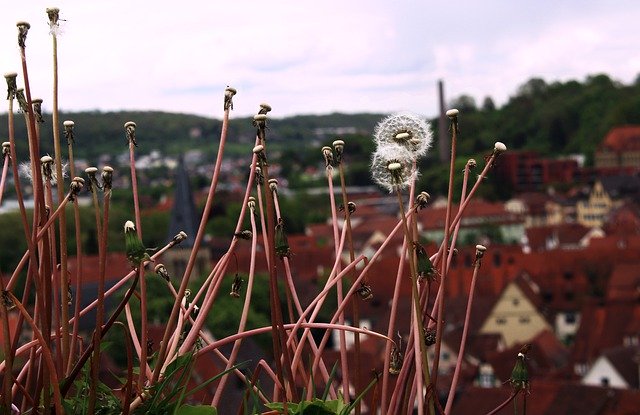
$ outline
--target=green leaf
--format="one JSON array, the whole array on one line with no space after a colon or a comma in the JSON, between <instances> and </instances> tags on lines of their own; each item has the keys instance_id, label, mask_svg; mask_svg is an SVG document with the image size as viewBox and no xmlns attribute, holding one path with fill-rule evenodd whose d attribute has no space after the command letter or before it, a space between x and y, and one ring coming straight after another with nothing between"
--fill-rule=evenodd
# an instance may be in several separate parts
<instances>
[{"instance_id":1,"label":"green leaf","mask_svg":"<svg viewBox=\"0 0 640 415\"><path fill-rule=\"evenodd\" d=\"M217 415L217 411L215 407L204 405L190 406L192 405L183 405L179 407L176 413L178 415Z\"/></svg>"}]
</instances>

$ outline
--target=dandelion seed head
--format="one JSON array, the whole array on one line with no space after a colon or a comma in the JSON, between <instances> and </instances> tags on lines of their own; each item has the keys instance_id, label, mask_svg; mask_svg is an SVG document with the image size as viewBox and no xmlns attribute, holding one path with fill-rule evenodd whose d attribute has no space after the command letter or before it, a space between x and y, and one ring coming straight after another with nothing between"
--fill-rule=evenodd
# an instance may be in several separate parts
<instances>
[{"instance_id":1,"label":"dandelion seed head","mask_svg":"<svg viewBox=\"0 0 640 415\"><path fill-rule=\"evenodd\" d=\"M498 153L501 153L506 151L507 149L506 145L504 143L497 141L494 145L494 151Z\"/></svg>"},{"instance_id":2,"label":"dandelion seed head","mask_svg":"<svg viewBox=\"0 0 640 415\"><path fill-rule=\"evenodd\" d=\"M383 146L387 144L397 144L406 147L411 153L414 160L423 156L428 152L433 140L431 129L428 123L418 116L410 113L398 113L387 117L380 122L376 127L374 131L374 140L378 146Z\"/></svg>"},{"instance_id":3,"label":"dandelion seed head","mask_svg":"<svg viewBox=\"0 0 640 415\"><path fill-rule=\"evenodd\" d=\"M133 222L134 221L129 220L125 222L124 227L124 231L127 232L135 232L135 226Z\"/></svg>"},{"instance_id":4,"label":"dandelion seed head","mask_svg":"<svg viewBox=\"0 0 640 415\"><path fill-rule=\"evenodd\" d=\"M389 144L379 147L373 156L372 161L371 168L373 180L379 185L390 192L390 193L397 189L402 189L408 187L417 177L417 171L412 167L413 161L413 155L406 147L396 144Z\"/></svg>"}]
</instances>

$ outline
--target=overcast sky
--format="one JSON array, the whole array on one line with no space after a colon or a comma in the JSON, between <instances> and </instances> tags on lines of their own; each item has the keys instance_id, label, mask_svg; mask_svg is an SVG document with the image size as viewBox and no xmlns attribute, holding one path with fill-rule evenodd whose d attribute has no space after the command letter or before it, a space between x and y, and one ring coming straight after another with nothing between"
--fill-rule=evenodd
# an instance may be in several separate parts
<instances>
[{"instance_id":1,"label":"overcast sky","mask_svg":"<svg viewBox=\"0 0 640 415\"><path fill-rule=\"evenodd\" d=\"M517 87L535 75L548 81L573 79L584 80L588 74L605 73L624 83L632 83L640 71L640 1L541 0L533 1L500 1L322 0L222 1L211 0L151 1L113 0L100 2L77 0L12 2L2 0L0 19L0 72L20 71L15 24L19 19L31 22L27 50L33 97L43 97L45 110L51 110L51 43L45 10L49 6L60 6L63 32L59 39L60 105L63 110L161 110L222 117L222 94L226 85L236 86L235 115L255 114L261 101L271 103L274 117L298 114L341 112L388 112L407 110L429 116L437 114L436 80L444 79L447 99L467 93L480 102L489 95L499 104L504 103Z\"/></svg>"}]
</instances>

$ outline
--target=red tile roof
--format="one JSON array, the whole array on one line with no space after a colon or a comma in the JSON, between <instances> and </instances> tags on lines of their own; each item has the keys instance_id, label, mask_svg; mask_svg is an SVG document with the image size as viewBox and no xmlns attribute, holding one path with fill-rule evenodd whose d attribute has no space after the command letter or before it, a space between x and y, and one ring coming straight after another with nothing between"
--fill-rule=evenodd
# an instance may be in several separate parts
<instances>
[{"instance_id":1,"label":"red tile roof","mask_svg":"<svg viewBox=\"0 0 640 415\"><path fill-rule=\"evenodd\" d=\"M600 150L605 150L617 152L628 151L636 151L640 150L640 126L636 125L626 125L611 129L600 146Z\"/></svg>"},{"instance_id":2,"label":"red tile roof","mask_svg":"<svg viewBox=\"0 0 640 415\"><path fill-rule=\"evenodd\" d=\"M607 288L606 299L611 301L622 300L627 300L632 301L640 299L640 261L636 262L628 263L619 263L615 265L611 274Z\"/></svg>"}]
</instances>

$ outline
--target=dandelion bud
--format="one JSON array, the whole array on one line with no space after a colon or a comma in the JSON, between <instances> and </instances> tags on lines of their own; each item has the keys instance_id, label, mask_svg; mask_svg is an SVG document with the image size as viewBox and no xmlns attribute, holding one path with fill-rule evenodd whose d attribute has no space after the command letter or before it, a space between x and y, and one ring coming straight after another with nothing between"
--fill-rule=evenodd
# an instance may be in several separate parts
<instances>
[{"instance_id":1,"label":"dandelion bud","mask_svg":"<svg viewBox=\"0 0 640 415\"><path fill-rule=\"evenodd\" d=\"M255 197L251 196L252 197L249 197L247 206L252 210L255 210L256 206L256 201Z\"/></svg>"},{"instance_id":2,"label":"dandelion bud","mask_svg":"<svg viewBox=\"0 0 640 415\"><path fill-rule=\"evenodd\" d=\"M172 242L175 246L175 244L179 244L183 241L187 239L187 234L183 231L181 231L173 237Z\"/></svg>"},{"instance_id":3,"label":"dandelion bud","mask_svg":"<svg viewBox=\"0 0 640 415\"><path fill-rule=\"evenodd\" d=\"M256 155L258 163L262 164L266 164L266 156L264 152L264 146L262 145L258 145L254 147L252 151Z\"/></svg>"},{"instance_id":4,"label":"dandelion bud","mask_svg":"<svg viewBox=\"0 0 640 415\"><path fill-rule=\"evenodd\" d=\"M89 179L91 183L90 190L93 191L93 187L100 188L99 184L96 177L96 174L98 170L96 167L89 167L85 169L85 172L89 178Z\"/></svg>"},{"instance_id":5,"label":"dandelion bud","mask_svg":"<svg viewBox=\"0 0 640 415\"><path fill-rule=\"evenodd\" d=\"M46 9L46 12L48 16L51 28L58 25L60 8L55 7L51 7Z\"/></svg>"},{"instance_id":6,"label":"dandelion bud","mask_svg":"<svg viewBox=\"0 0 640 415\"><path fill-rule=\"evenodd\" d=\"M256 185L261 186L264 184L264 174L263 176L261 167L257 166L255 168L255 177Z\"/></svg>"},{"instance_id":7,"label":"dandelion bud","mask_svg":"<svg viewBox=\"0 0 640 415\"><path fill-rule=\"evenodd\" d=\"M10 142L3 142L2 145L2 154L5 155L9 155L10 153Z\"/></svg>"},{"instance_id":8,"label":"dandelion bud","mask_svg":"<svg viewBox=\"0 0 640 415\"><path fill-rule=\"evenodd\" d=\"M447 111L446 114L447 117L453 120L459 115L459 111L456 109L451 109Z\"/></svg>"},{"instance_id":9,"label":"dandelion bud","mask_svg":"<svg viewBox=\"0 0 640 415\"><path fill-rule=\"evenodd\" d=\"M33 110L36 120L36 122L40 123L44 123L44 119L42 113L42 104L43 100L39 98L36 98L32 100Z\"/></svg>"},{"instance_id":10,"label":"dandelion bud","mask_svg":"<svg viewBox=\"0 0 640 415\"><path fill-rule=\"evenodd\" d=\"M343 155L345 142L342 140L336 140L331 144L333 145L336 157L336 163L339 164L342 162Z\"/></svg>"},{"instance_id":11,"label":"dandelion bud","mask_svg":"<svg viewBox=\"0 0 640 415\"><path fill-rule=\"evenodd\" d=\"M277 192L278 182L278 180L274 178L269 180L268 182L269 188L272 192Z\"/></svg>"},{"instance_id":12,"label":"dandelion bud","mask_svg":"<svg viewBox=\"0 0 640 415\"><path fill-rule=\"evenodd\" d=\"M261 103L260 106L259 114L266 114L272 110L272 108L269 104L265 103Z\"/></svg>"},{"instance_id":13,"label":"dandelion bud","mask_svg":"<svg viewBox=\"0 0 640 415\"><path fill-rule=\"evenodd\" d=\"M7 99L10 100L14 99L16 94L17 86L16 77L17 79L17 73L13 72L9 72L4 74L7 84Z\"/></svg>"},{"instance_id":14,"label":"dandelion bud","mask_svg":"<svg viewBox=\"0 0 640 415\"><path fill-rule=\"evenodd\" d=\"M224 110L233 110L233 102L232 100L233 96L238 92L235 88L227 86L225 90L224 97Z\"/></svg>"},{"instance_id":15,"label":"dandelion bud","mask_svg":"<svg viewBox=\"0 0 640 415\"><path fill-rule=\"evenodd\" d=\"M15 97L18 102L20 109L21 112L27 114L29 109L27 101L25 95L24 89L19 87L16 91Z\"/></svg>"},{"instance_id":16,"label":"dandelion bud","mask_svg":"<svg viewBox=\"0 0 640 415\"><path fill-rule=\"evenodd\" d=\"M52 170L53 162L53 158L50 156L46 155L46 156L41 157L41 164L42 174L44 178L48 181L51 181L53 178L53 168Z\"/></svg>"},{"instance_id":17,"label":"dandelion bud","mask_svg":"<svg viewBox=\"0 0 640 415\"><path fill-rule=\"evenodd\" d=\"M432 345L436 343L436 329L432 328L430 329L425 329L424 340L425 338L425 344L427 347Z\"/></svg>"},{"instance_id":18,"label":"dandelion bud","mask_svg":"<svg viewBox=\"0 0 640 415\"><path fill-rule=\"evenodd\" d=\"M137 147L136 136L136 123L132 121L127 121L124 125L126 137L129 144L132 144Z\"/></svg>"},{"instance_id":19,"label":"dandelion bud","mask_svg":"<svg viewBox=\"0 0 640 415\"><path fill-rule=\"evenodd\" d=\"M25 48L26 46L26 39L28 32L30 28L30 24L24 21L20 21L16 23L16 25L18 29L18 43L20 48Z\"/></svg>"},{"instance_id":20,"label":"dandelion bud","mask_svg":"<svg viewBox=\"0 0 640 415\"><path fill-rule=\"evenodd\" d=\"M155 266L154 271L156 274L164 279L168 282L170 282L170 276L164 264L160 263Z\"/></svg>"},{"instance_id":21,"label":"dandelion bud","mask_svg":"<svg viewBox=\"0 0 640 415\"><path fill-rule=\"evenodd\" d=\"M370 286L362 282L360 286L357 290L357 292L360 297L363 301L367 301L373 298L373 294L372 290Z\"/></svg>"},{"instance_id":22,"label":"dandelion bud","mask_svg":"<svg viewBox=\"0 0 640 415\"><path fill-rule=\"evenodd\" d=\"M74 177L71 182L70 185L70 191L69 200L72 202L79 193L83 187L85 183L84 179L80 177Z\"/></svg>"},{"instance_id":23,"label":"dandelion bud","mask_svg":"<svg viewBox=\"0 0 640 415\"><path fill-rule=\"evenodd\" d=\"M63 122L64 130L64 135L67 140L68 144L73 144L74 142L74 121L68 120L67 120Z\"/></svg>"},{"instance_id":24,"label":"dandelion bud","mask_svg":"<svg viewBox=\"0 0 640 415\"><path fill-rule=\"evenodd\" d=\"M429 203L430 197L429 193L422 191L416 198L416 204L418 205L419 209L423 209L426 208L428 201Z\"/></svg>"},{"instance_id":25,"label":"dandelion bud","mask_svg":"<svg viewBox=\"0 0 640 415\"><path fill-rule=\"evenodd\" d=\"M493 149L494 154L498 155L499 154L506 151L507 149L506 145L504 143L500 142L496 142L494 145L494 151Z\"/></svg>"},{"instance_id":26,"label":"dandelion bud","mask_svg":"<svg viewBox=\"0 0 640 415\"><path fill-rule=\"evenodd\" d=\"M328 167L333 163L333 153L331 147L325 146L321 149L324 158L325 160L325 166Z\"/></svg>"},{"instance_id":27,"label":"dandelion bud","mask_svg":"<svg viewBox=\"0 0 640 415\"><path fill-rule=\"evenodd\" d=\"M103 169L101 176L103 184L103 187L105 191L111 189L112 187L113 168L109 166L104 166Z\"/></svg>"}]
</instances>

